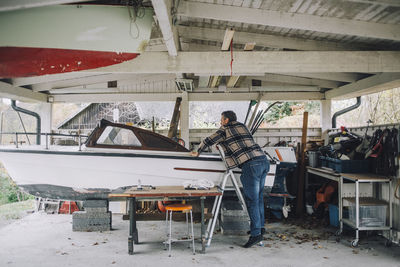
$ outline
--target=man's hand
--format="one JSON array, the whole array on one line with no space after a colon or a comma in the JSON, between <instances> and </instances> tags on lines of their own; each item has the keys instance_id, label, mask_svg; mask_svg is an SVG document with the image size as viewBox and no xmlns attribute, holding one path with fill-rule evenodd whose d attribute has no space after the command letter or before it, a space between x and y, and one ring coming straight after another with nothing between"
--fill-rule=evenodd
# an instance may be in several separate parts
<instances>
[{"instance_id":1,"label":"man's hand","mask_svg":"<svg viewBox=\"0 0 400 267\"><path fill-rule=\"evenodd\" d=\"M192 151L191 154L191 156L196 157L200 156L198 155L200 154L196 151Z\"/></svg>"}]
</instances>

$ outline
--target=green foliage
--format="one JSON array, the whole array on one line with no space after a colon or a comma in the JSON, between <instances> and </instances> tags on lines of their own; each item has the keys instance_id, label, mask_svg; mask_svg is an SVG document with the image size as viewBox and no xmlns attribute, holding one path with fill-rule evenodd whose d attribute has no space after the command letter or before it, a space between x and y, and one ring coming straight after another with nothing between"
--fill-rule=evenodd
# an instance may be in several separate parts
<instances>
[{"instance_id":1,"label":"green foliage","mask_svg":"<svg viewBox=\"0 0 400 267\"><path fill-rule=\"evenodd\" d=\"M6 174L3 168L0 168L0 205L8 203L17 202L18 200L18 196L19 192L18 188Z\"/></svg>"},{"instance_id":2,"label":"green foliage","mask_svg":"<svg viewBox=\"0 0 400 267\"><path fill-rule=\"evenodd\" d=\"M305 111L307 111L311 114L319 114L320 110L320 102L318 101L307 101L305 104L305 108L304 106Z\"/></svg>"},{"instance_id":3,"label":"green foliage","mask_svg":"<svg viewBox=\"0 0 400 267\"><path fill-rule=\"evenodd\" d=\"M275 123L280 119L292 115L292 110L290 106L298 104L295 102L285 102L283 103L274 105L264 116L264 117L268 122ZM269 103L267 104L273 104L271 103L273 102Z\"/></svg>"}]
</instances>

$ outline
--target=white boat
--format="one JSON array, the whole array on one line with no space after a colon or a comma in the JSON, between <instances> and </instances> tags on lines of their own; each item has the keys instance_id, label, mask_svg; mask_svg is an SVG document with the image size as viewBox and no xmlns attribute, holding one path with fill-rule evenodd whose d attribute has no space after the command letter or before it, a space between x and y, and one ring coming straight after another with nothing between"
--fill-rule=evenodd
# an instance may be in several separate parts
<instances>
[{"instance_id":1,"label":"white boat","mask_svg":"<svg viewBox=\"0 0 400 267\"><path fill-rule=\"evenodd\" d=\"M83 4L79 5L58 5L10 11L1 12L0 19L0 67L0 78L25 77L87 70L120 63L133 59L143 52L150 38L153 16L153 10L148 8L141 8L136 14L132 7L124 6Z\"/></svg>"},{"instance_id":2,"label":"white boat","mask_svg":"<svg viewBox=\"0 0 400 267\"><path fill-rule=\"evenodd\" d=\"M140 128L102 120L89 137L86 143L79 152L79 147L70 147L52 146L48 149L39 146L5 147L0 147L0 159L16 184L31 194L43 197L68 199L104 198L110 191L140 184L153 186L180 185L188 181L205 179L219 185L226 170L225 164L217 154L203 154L198 157L192 157L186 148L166 137ZM266 180L266 185L272 186L274 178L275 165L271 165L271 169ZM241 171L237 168L234 172L239 177Z\"/></svg>"}]
</instances>

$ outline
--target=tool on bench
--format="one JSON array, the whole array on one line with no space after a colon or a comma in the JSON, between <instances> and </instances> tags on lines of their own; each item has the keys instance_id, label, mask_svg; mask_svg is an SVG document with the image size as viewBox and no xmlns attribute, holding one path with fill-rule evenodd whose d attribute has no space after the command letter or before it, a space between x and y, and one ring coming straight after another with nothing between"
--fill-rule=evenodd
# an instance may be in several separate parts
<instances>
[{"instance_id":1,"label":"tool on bench","mask_svg":"<svg viewBox=\"0 0 400 267\"><path fill-rule=\"evenodd\" d=\"M230 178L237 195L244 211L248 214L247 208L244 199L232 170L228 168L225 157L225 154L222 147L219 145L217 145L217 149L218 149L222 159L224 162L226 167L226 171L223 178L220 186L219 187L222 192L221 195L216 197L212 210L212 215L213 215L208 224L206 234L207 246L210 246L212 240L213 234L218 216L221 206L223 196L228 178Z\"/></svg>"}]
</instances>

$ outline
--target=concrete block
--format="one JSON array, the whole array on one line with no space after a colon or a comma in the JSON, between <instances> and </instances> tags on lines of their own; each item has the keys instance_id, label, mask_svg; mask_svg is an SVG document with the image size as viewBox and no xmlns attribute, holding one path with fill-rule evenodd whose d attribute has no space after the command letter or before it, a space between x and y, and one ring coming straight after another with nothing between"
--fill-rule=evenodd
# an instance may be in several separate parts
<instances>
[{"instance_id":1,"label":"concrete block","mask_svg":"<svg viewBox=\"0 0 400 267\"><path fill-rule=\"evenodd\" d=\"M221 233L225 235L247 235L247 231L249 231L250 227L250 226L249 222L221 222Z\"/></svg>"},{"instance_id":2,"label":"concrete block","mask_svg":"<svg viewBox=\"0 0 400 267\"><path fill-rule=\"evenodd\" d=\"M244 216L248 216L246 212L243 209L241 205L238 201L226 201L222 203L221 215L222 214L229 216L237 216L239 217Z\"/></svg>"},{"instance_id":3,"label":"concrete block","mask_svg":"<svg viewBox=\"0 0 400 267\"><path fill-rule=\"evenodd\" d=\"M73 231L107 231L111 230L112 222L112 216L111 212L97 212L99 213L91 212L80 211L78 212L74 212L72 217L73 221Z\"/></svg>"},{"instance_id":4,"label":"concrete block","mask_svg":"<svg viewBox=\"0 0 400 267\"><path fill-rule=\"evenodd\" d=\"M221 215L221 222L249 222L249 217L247 216L240 217L236 216L231 216Z\"/></svg>"},{"instance_id":5,"label":"concrete block","mask_svg":"<svg viewBox=\"0 0 400 267\"><path fill-rule=\"evenodd\" d=\"M83 202L83 206L85 209L88 208L97 208L106 207L108 211L108 207L109 203L108 200L103 200L103 199L101 200L86 200Z\"/></svg>"},{"instance_id":6,"label":"concrete block","mask_svg":"<svg viewBox=\"0 0 400 267\"><path fill-rule=\"evenodd\" d=\"M100 207L96 208L90 207L86 207L85 210L88 213L107 213L108 211L107 207Z\"/></svg>"},{"instance_id":7,"label":"concrete block","mask_svg":"<svg viewBox=\"0 0 400 267\"><path fill-rule=\"evenodd\" d=\"M247 235L247 232L250 228L249 218L247 213L243 210L241 204L237 201L226 201L222 203L220 222L221 233L227 235Z\"/></svg>"},{"instance_id":8,"label":"concrete block","mask_svg":"<svg viewBox=\"0 0 400 267\"><path fill-rule=\"evenodd\" d=\"M78 212L74 212L72 217L75 218L80 218L84 219L89 218L111 218L112 215L111 212L110 212L92 213L84 211L76 211Z\"/></svg>"}]
</instances>

